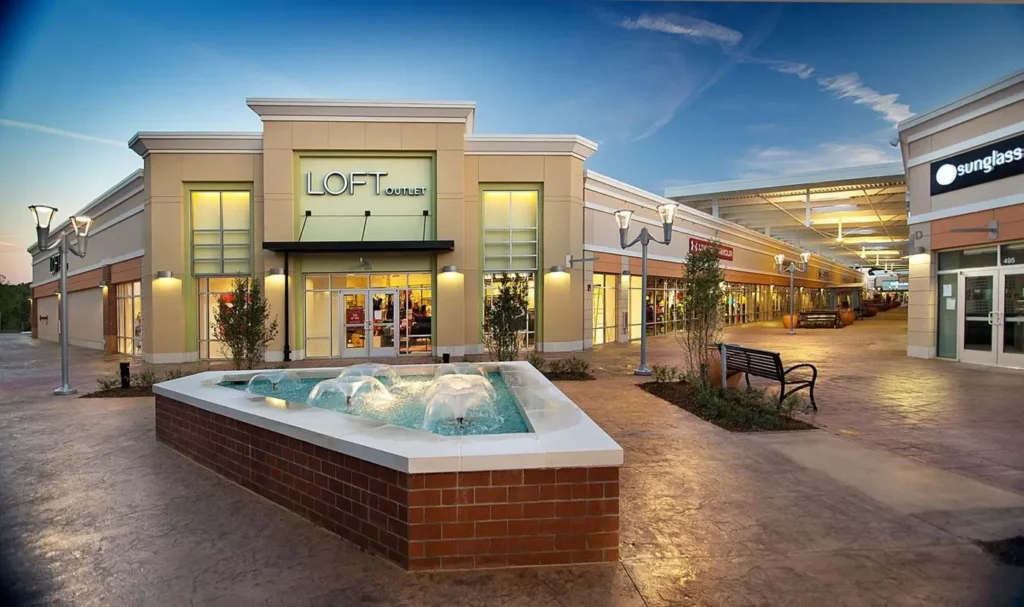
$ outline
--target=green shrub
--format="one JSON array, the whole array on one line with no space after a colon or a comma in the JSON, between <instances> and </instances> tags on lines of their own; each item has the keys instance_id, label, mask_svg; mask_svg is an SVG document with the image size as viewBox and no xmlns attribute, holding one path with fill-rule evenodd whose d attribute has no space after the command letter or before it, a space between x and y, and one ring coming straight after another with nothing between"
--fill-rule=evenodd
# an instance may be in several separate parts
<instances>
[{"instance_id":1,"label":"green shrub","mask_svg":"<svg viewBox=\"0 0 1024 607\"><path fill-rule=\"evenodd\" d=\"M97 378L97 382L99 390L103 391L116 389L120 387L120 379L118 375L109 375L105 376L101 376Z\"/></svg>"},{"instance_id":2,"label":"green shrub","mask_svg":"<svg viewBox=\"0 0 1024 607\"><path fill-rule=\"evenodd\" d=\"M584 359L574 355L562 360L566 371L566 372L573 375L585 375L589 374L590 368L590 363Z\"/></svg>"},{"instance_id":3,"label":"green shrub","mask_svg":"<svg viewBox=\"0 0 1024 607\"><path fill-rule=\"evenodd\" d=\"M565 359L552 359L547 361L548 373L555 374L563 374L567 372L567 368L566 364Z\"/></svg>"},{"instance_id":4,"label":"green shrub","mask_svg":"<svg viewBox=\"0 0 1024 607\"><path fill-rule=\"evenodd\" d=\"M704 389L697 389L695 401L696 413L703 418L729 428L750 430L755 429L770 430L783 429L796 411L805 411L809 405L798 395L792 395L780 403L777 396L762 389L724 390L717 387L711 387Z\"/></svg>"},{"instance_id":5,"label":"green shrub","mask_svg":"<svg viewBox=\"0 0 1024 607\"><path fill-rule=\"evenodd\" d=\"M160 381L167 381L184 377L191 374L191 373L182 368L178 368L169 370L164 373Z\"/></svg>"},{"instance_id":6,"label":"green shrub","mask_svg":"<svg viewBox=\"0 0 1024 607\"><path fill-rule=\"evenodd\" d=\"M678 367L674 366L656 365L652 366L654 380L660 383L677 381L682 379L682 375Z\"/></svg>"},{"instance_id":7,"label":"green shrub","mask_svg":"<svg viewBox=\"0 0 1024 607\"><path fill-rule=\"evenodd\" d=\"M147 369L145 370L139 371L132 374L130 383L132 388L151 388L156 382L156 374L151 370Z\"/></svg>"},{"instance_id":8,"label":"green shrub","mask_svg":"<svg viewBox=\"0 0 1024 607\"><path fill-rule=\"evenodd\" d=\"M538 352L535 350L529 352L526 357L526 361L530 363L534 368L543 373L548 361Z\"/></svg>"}]
</instances>

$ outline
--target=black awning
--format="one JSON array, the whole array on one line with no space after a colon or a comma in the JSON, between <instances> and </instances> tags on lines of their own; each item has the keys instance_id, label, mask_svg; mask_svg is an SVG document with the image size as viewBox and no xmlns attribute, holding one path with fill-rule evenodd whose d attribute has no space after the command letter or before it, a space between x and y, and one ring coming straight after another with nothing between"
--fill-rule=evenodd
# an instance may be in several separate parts
<instances>
[{"instance_id":1,"label":"black awning","mask_svg":"<svg viewBox=\"0 0 1024 607\"><path fill-rule=\"evenodd\" d=\"M264 242L263 249L276 252L301 253L355 253L386 252L438 252L453 251L455 244L453 240L430 240L426 241L356 241Z\"/></svg>"}]
</instances>

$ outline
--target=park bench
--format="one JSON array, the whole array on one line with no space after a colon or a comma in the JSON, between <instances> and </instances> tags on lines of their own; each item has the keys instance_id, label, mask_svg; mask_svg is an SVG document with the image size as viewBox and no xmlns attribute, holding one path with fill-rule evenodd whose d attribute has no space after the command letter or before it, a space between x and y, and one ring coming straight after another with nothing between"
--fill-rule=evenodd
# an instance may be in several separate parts
<instances>
[{"instance_id":1,"label":"park bench","mask_svg":"<svg viewBox=\"0 0 1024 607\"><path fill-rule=\"evenodd\" d=\"M799 326L805 328L837 328L842 326L840 321L839 312L831 310L813 310L799 313Z\"/></svg>"},{"instance_id":2,"label":"park bench","mask_svg":"<svg viewBox=\"0 0 1024 607\"><path fill-rule=\"evenodd\" d=\"M750 388L750 375L780 382L779 399L780 404L787 396L808 387L812 409L817 410L814 398L814 387L817 377L817 370L814 365L806 363L798 364L785 370L779 353L751 348L733 344L720 344L725 360L727 375L737 372L745 373L747 387ZM811 375L809 379L805 375L790 376L791 372L805 368L810 369Z\"/></svg>"}]
</instances>

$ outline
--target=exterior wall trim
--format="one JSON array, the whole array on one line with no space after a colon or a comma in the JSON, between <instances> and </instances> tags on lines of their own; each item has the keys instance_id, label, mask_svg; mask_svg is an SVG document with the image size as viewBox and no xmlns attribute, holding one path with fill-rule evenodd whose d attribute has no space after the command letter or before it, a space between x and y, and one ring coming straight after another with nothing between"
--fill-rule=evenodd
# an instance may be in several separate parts
<instances>
[{"instance_id":1,"label":"exterior wall trim","mask_svg":"<svg viewBox=\"0 0 1024 607\"><path fill-rule=\"evenodd\" d=\"M1018 102L1024 100L1024 91L989 104L965 114L957 118L946 121L907 137L906 142L913 142L930 136L1000 109Z\"/></svg>"},{"instance_id":2,"label":"exterior wall trim","mask_svg":"<svg viewBox=\"0 0 1024 607\"><path fill-rule=\"evenodd\" d=\"M262 153L263 145L261 132L138 132L128 141L128 147L144 158L151 153L178 153L182 154L201 153Z\"/></svg>"},{"instance_id":3,"label":"exterior wall trim","mask_svg":"<svg viewBox=\"0 0 1024 607\"><path fill-rule=\"evenodd\" d=\"M197 351L177 353L154 353L143 351L143 357L144 361L151 364L157 364L180 363L195 362L199 360Z\"/></svg>"},{"instance_id":4,"label":"exterior wall trim","mask_svg":"<svg viewBox=\"0 0 1024 607\"><path fill-rule=\"evenodd\" d=\"M1024 204L1024 193L1018 193L1009 196L981 201L960 206L921 214L908 216L908 225L915 225L941 219L1012 206L1019 204Z\"/></svg>"},{"instance_id":5,"label":"exterior wall trim","mask_svg":"<svg viewBox=\"0 0 1024 607\"><path fill-rule=\"evenodd\" d=\"M98 262L70 272L68 274L68 278L85 273L110 265L131 259L144 256L145 250L138 250L116 257L103 259ZM59 280L59 276L54 277L46 280L31 283L29 288L35 288ZM34 262L33 265L42 261Z\"/></svg>"},{"instance_id":6,"label":"exterior wall trim","mask_svg":"<svg viewBox=\"0 0 1024 607\"><path fill-rule=\"evenodd\" d=\"M897 124L898 131L903 131L944 115L971 103L1021 82L1024 82L1024 69L1019 70L988 85L971 94L931 111L911 117Z\"/></svg>"},{"instance_id":7,"label":"exterior wall trim","mask_svg":"<svg viewBox=\"0 0 1024 607\"><path fill-rule=\"evenodd\" d=\"M98 214L115 207L136 194L144 191L144 186L141 181L143 177L143 172L140 168L129 175L77 211L75 215L84 215L95 209L105 202L111 200L114 195L123 192L134 180L140 180L139 186L118 197L109 206ZM51 227L49 244L53 245L53 237L70 225L70 219L66 219L55 227ZM34 255L38 253L38 243L33 243L26 249L29 253Z\"/></svg>"},{"instance_id":8,"label":"exterior wall trim","mask_svg":"<svg viewBox=\"0 0 1024 607\"><path fill-rule=\"evenodd\" d=\"M1024 131L1024 122L1018 122L1002 128L968 139L956 144L925 154L909 159L907 163L908 167L916 166L944 158L968 150L1003 139Z\"/></svg>"},{"instance_id":9,"label":"exterior wall trim","mask_svg":"<svg viewBox=\"0 0 1024 607\"><path fill-rule=\"evenodd\" d=\"M541 347L542 351L548 353L584 351L584 340L576 340L578 341L560 342L545 342L541 343Z\"/></svg>"},{"instance_id":10,"label":"exterior wall trim","mask_svg":"<svg viewBox=\"0 0 1024 607\"><path fill-rule=\"evenodd\" d=\"M246 105L264 121L314 121L403 122L465 123L467 132L472 133L475 108L475 103L464 101L412 101L388 102L372 101L272 98L246 98Z\"/></svg>"},{"instance_id":11,"label":"exterior wall trim","mask_svg":"<svg viewBox=\"0 0 1024 607\"><path fill-rule=\"evenodd\" d=\"M465 155L570 155L584 161L598 149L598 144L578 135L466 135L465 140Z\"/></svg>"}]
</instances>

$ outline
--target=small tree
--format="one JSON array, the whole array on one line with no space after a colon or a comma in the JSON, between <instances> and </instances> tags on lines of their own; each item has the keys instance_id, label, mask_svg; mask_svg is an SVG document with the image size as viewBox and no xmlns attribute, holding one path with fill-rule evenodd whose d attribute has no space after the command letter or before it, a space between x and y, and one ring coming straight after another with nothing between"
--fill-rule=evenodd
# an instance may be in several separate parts
<instances>
[{"instance_id":1,"label":"small tree","mask_svg":"<svg viewBox=\"0 0 1024 607\"><path fill-rule=\"evenodd\" d=\"M233 364L236 369L251 369L264 360L268 344L276 337L278 330L276 318L268 323L270 315L268 303L263 296L259 281L251 280L247 277L237 277L234 282L232 294L214 312L215 336L229 350Z\"/></svg>"},{"instance_id":2,"label":"small tree","mask_svg":"<svg viewBox=\"0 0 1024 607\"><path fill-rule=\"evenodd\" d=\"M490 305L485 309L484 330L484 340L492 360L505 361L518 359L521 342L521 333L527 329L529 283L525 277L512 274L506 274L498 278L499 284L497 291L491 297Z\"/></svg>"},{"instance_id":3,"label":"small tree","mask_svg":"<svg viewBox=\"0 0 1024 607\"><path fill-rule=\"evenodd\" d=\"M710 245L689 254L682 281L683 292L684 316L681 331L676 332L676 337L683 347L688 370L699 378L703 387L707 387L709 366L712 354L710 347L719 339L722 325L720 307L722 303L724 274L720 266L719 258L720 244L714 240Z\"/></svg>"}]
</instances>

